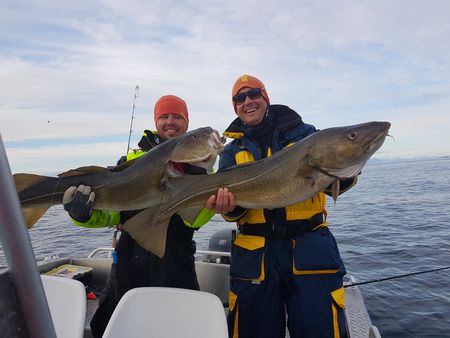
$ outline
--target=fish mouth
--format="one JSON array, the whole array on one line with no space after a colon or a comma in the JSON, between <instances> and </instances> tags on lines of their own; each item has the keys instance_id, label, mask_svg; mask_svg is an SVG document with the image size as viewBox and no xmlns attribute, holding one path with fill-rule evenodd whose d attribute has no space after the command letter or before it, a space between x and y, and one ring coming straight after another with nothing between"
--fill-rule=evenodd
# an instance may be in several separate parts
<instances>
[{"instance_id":1,"label":"fish mouth","mask_svg":"<svg viewBox=\"0 0 450 338\"><path fill-rule=\"evenodd\" d=\"M317 169L325 175L339 179L344 179L353 177L359 174L369 158L382 146L388 133L391 126L390 122L373 122L369 124L369 128L366 128L368 124L364 124L356 126L352 126L347 134L347 138L352 135L351 140L357 140L357 136L360 140L360 144L353 148L357 155L353 159L350 157L345 165L334 163L335 167L330 167L334 164L327 163L331 166L322 166L318 163L314 163L312 155L309 155L309 165Z\"/></svg>"},{"instance_id":2,"label":"fish mouth","mask_svg":"<svg viewBox=\"0 0 450 338\"><path fill-rule=\"evenodd\" d=\"M169 171L167 171L171 174L169 176L175 177L182 176L186 176L187 174L184 169L183 163L184 164L190 164L204 168L209 167L209 165L208 164L212 162L213 154L207 154L205 156L193 159L188 159L181 162L169 161L168 164ZM201 165L201 164L205 164L206 165ZM216 157L216 155L213 156Z\"/></svg>"},{"instance_id":3,"label":"fish mouth","mask_svg":"<svg viewBox=\"0 0 450 338\"><path fill-rule=\"evenodd\" d=\"M184 159L179 161L171 161L171 162L176 164L176 163L180 164L181 163L192 164L206 162L212 158L213 154L210 153L210 154L205 155L205 156L188 159Z\"/></svg>"},{"instance_id":4,"label":"fish mouth","mask_svg":"<svg viewBox=\"0 0 450 338\"><path fill-rule=\"evenodd\" d=\"M391 124L389 122L385 122L383 125L383 130L366 144L363 148L364 153L368 153L372 154L376 152L382 145L383 144L385 139L388 135Z\"/></svg>"},{"instance_id":5,"label":"fish mouth","mask_svg":"<svg viewBox=\"0 0 450 338\"><path fill-rule=\"evenodd\" d=\"M195 160L187 161L185 162L194 164L196 163L200 163L207 162L211 159L213 155L212 154L208 154L204 156L196 159Z\"/></svg>"},{"instance_id":6,"label":"fish mouth","mask_svg":"<svg viewBox=\"0 0 450 338\"><path fill-rule=\"evenodd\" d=\"M315 168L317 169L324 174L328 176L333 177L337 179L346 179L351 178L356 176L360 173L366 162L364 160L364 162L351 166L349 166L345 168L338 169L334 168L329 168L316 166Z\"/></svg>"},{"instance_id":7,"label":"fish mouth","mask_svg":"<svg viewBox=\"0 0 450 338\"><path fill-rule=\"evenodd\" d=\"M215 130L214 131L211 135L212 137L212 145L218 154L222 152L224 148L224 145L226 141L226 139L225 137L221 137L219 133Z\"/></svg>"}]
</instances>

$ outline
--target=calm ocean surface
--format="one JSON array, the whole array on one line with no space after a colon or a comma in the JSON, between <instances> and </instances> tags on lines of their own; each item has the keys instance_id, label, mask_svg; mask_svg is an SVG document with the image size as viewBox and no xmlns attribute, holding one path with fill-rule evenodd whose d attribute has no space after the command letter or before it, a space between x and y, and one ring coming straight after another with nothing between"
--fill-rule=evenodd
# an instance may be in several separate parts
<instances>
[{"instance_id":1,"label":"calm ocean surface","mask_svg":"<svg viewBox=\"0 0 450 338\"><path fill-rule=\"evenodd\" d=\"M339 245L348 273L354 276L359 282L432 269L450 265L450 157L421 160L373 161L365 167L357 185L339 198L336 204L330 199L328 205L328 220ZM379 329L383 337L450 337L450 269L382 282L372 283L360 287L373 322ZM95 247L110 246L113 232L109 229L84 229L73 226L61 207L54 207L29 231L37 260L42 260L46 257L87 256ZM212 221L195 234L198 249L206 249L209 236L217 231L233 225L216 216ZM0 267L5 266L5 258L0 246Z\"/></svg>"}]
</instances>

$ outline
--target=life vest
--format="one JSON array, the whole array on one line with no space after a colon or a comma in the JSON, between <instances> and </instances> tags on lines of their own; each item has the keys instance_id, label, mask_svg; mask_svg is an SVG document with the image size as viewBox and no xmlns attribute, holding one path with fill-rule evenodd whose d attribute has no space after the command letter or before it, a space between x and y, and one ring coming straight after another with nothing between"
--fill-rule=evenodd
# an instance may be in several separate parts
<instances>
[{"instance_id":1,"label":"life vest","mask_svg":"<svg viewBox=\"0 0 450 338\"><path fill-rule=\"evenodd\" d=\"M279 105L270 105L268 113L273 114L275 126L272 137L264 157L255 141L247 135L247 128L241 123L239 119L235 120L225 132L224 135L234 139L225 149L229 156L234 154L234 163L228 163L226 166L251 162L270 156L283 148L288 147L317 130L313 126L303 123L299 115L288 107ZM251 224L264 224L268 222L270 218L275 219L277 224L295 225L296 221L308 219L319 213L325 213L326 197L324 193L320 192L312 198L300 203L283 208L270 210L264 209L248 209L246 213L236 221L238 225ZM225 215L224 218L229 221L235 221Z\"/></svg>"}]
</instances>

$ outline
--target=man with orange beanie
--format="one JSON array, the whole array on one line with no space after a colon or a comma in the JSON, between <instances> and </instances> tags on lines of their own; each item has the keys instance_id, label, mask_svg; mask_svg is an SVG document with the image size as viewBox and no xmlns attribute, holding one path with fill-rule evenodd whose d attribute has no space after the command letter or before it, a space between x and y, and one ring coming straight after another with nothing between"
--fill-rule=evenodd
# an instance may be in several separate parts
<instances>
[{"instance_id":1,"label":"man with orange beanie","mask_svg":"<svg viewBox=\"0 0 450 338\"><path fill-rule=\"evenodd\" d=\"M225 220L236 223L239 230L232 246L230 272L231 276L229 302L230 310L228 320L230 337L285 338L286 322L291 338L310 337L345 337L343 276L346 272L335 240L326 223L325 196L323 192L304 202L283 208L267 209L245 209L239 206L239 201L235 201L231 191L226 187L218 190L217 194L210 197L206 206L222 214ZM238 77L232 88L232 104L237 117L223 134L233 139L225 148L220 156L219 171L232 166L265 158L317 131L313 125L305 124L295 111L284 105L271 105L266 86L257 78L249 74ZM341 181L342 192L352 186L356 179Z\"/></svg>"},{"instance_id":2,"label":"man with orange beanie","mask_svg":"<svg viewBox=\"0 0 450 338\"><path fill-rule=\"evenodd\" d=\"M94 337L101 337L114 310L121 297L129 290L138 287L154 286L183 288L198 290L199 286L195 270L194 255L196 250L193 235L194 231L207 222L215 214L205 208L193 223L189 224L176 214L171 218L168 229L165 255L162 259L141 247L136 242L126 231L122 232L113 254L114 260L107 288L98 308L91 322L91 330ZM119 160L118 164L128 161L141 156L160 143L185 133L188 127L189 117L187 106L185 101L175 95L164 95L156 103L154 109L154 118L156 131L145 130L139 144L139 149L131 152ZM64 207L75 224L85 227L108 227L121 224L143 210L115 212L92 209L95 195L88 186L70 187L64 195L63 201ZM189 174L201 174L206 173L204 169L182 163L178 169Z\"/></svg>"}]
</instances>

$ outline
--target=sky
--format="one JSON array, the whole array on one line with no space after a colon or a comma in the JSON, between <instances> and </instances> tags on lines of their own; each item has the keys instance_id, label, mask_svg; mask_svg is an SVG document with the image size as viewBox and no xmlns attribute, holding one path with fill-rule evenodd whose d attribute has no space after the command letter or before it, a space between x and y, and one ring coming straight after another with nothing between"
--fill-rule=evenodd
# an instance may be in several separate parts
<instances>
[{"instance_id":1,"label":"sky","mask_svg":"<svg viewBox=\"0 0 450 338\"><path fill-rule=\"evenodd\" d=\"M140 1L19 1L2 0L0 4L0 131L12 172L57 173L85 165L113 165L127 150L131 119L134 110L131 146L136 147L144 129L154 129L153 114L154 103L161 95L174 94L186 99L190 114L190 129L209 125L222 133L235 117L231 102L231 87L239 76L246 73L256 76L264 82L272 103L287 105L299 113L305 122L313 124L320 129L372 121L391 121L391 136L374 156L380 158L408 158L422 156L442 156L450 154L450 2L446 0L312 1L297 0L287 1L248 0Z\"/></svg>"}]
</instances>

